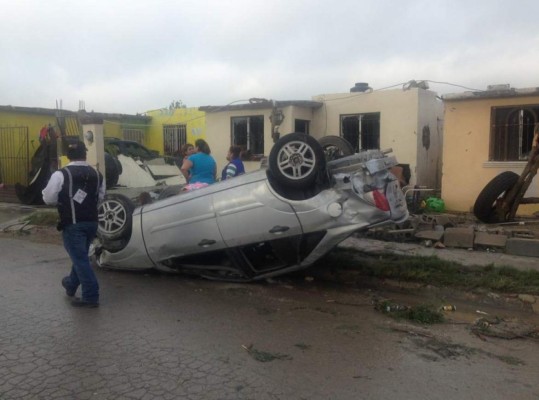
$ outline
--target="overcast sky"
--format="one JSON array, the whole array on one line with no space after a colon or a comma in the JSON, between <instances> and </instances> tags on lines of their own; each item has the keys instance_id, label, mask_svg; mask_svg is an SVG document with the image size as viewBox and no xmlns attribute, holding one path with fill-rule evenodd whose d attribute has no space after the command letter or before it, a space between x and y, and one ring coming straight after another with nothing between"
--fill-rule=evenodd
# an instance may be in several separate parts
<instances>
[{"instance_id":1,"label":"overcast sky","mask_svg":"<svg viewBox=\"0 0 539 400\"><path fill-rule=\"evenodd\" d=\"M0 105L55 108L57 100L62 100L63 109L78 110L80 100L84 100L87 111L135 114L168 106L174 100L181 101L189 107L226 104L256 96L278 100L309 100L313 96L326 93L346 93L357 82L367 82L375 90L403 83L413 79L445 82L470 88L486 89L487 85L508 83L517 88L539 86L539 0L407 0L334 0L330 1L308 0L170 0L0 0ZM466 91L462 87L430 82L430 88L440 94Z\"/></svg>"}]
</instances>

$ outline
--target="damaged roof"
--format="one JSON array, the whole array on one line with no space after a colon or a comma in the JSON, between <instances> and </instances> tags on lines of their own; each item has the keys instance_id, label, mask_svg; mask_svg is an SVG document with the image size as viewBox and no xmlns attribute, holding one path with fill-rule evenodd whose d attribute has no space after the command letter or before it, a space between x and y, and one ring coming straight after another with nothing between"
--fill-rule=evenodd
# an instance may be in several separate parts
<instances>
[{"instance_id":1,"label":"damaged roof","mask_svg":"<svg viewBox=\"0 0 539 400\"><path fill-rule=\"evenodd\" d=\"M199 111L208 112L208 113L215 112L238 110L256 110L272 108L273 106L281 108L293 106L308 108L319 108L324 104L321 102L305 100L276 101L275 102L264 99L250 99L249 103L235 105L213 106L203 106L199 107Z\"/></svg>"},{"instance_id":2,"label":"damaged roof","mask_svg":"<svg viewBox=\"0 0 539 400\"><path fill-rule=\"evenodd\" d=\"M75 111L51 109L35 107L22 107L7 105L0 105L0 111L31 114L57 116L55 115L64 116L76 116L83 122L92 123L102 123L103 120L123 120L127 119L132 120L137 120L141 122L147 122L151 120L151 117L139 115L122 114L110 113L88 112L84 110Z\"/></svg>"},{"instance_id":3,"label":"damaged roof","mask_svg":"<svg viewBox=\"0 0 539 400\"><path fill-rule=\"evenodd\" d=\"M486 91L469 91L461 93L448 94L442 95L442 100L447 101L456 101L478 99L486 99L507 98L516 97L535 96L539 96L539 87L523 88L522 89L512 88L508 85L490 85Z\"/></svg>"}]
</instances>

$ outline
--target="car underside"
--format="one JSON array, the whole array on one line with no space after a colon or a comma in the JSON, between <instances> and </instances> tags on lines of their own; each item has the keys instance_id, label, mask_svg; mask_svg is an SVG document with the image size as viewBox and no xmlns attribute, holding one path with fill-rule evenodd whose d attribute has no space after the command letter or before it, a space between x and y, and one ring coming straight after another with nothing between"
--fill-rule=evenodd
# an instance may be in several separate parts
<instances>
[{"instance_id":1,"label":"car underside","mask_svg":"<svg viewBox=\"0 0 539 400\"><path fill-rule=\"evenodd\" d=\"M293 133L282 137L276 142L269 156L267 167L199 189L185 192L178 188L163 190L156 201L136 207L129 199L121 195L110 195L101 206L98 239L93 247L94 257L99 266L120 269L142 269L153 268L161 271L190 273L213 279L242 282L271 277L307 267L319 259L354 232L382 224L400 223L408 218L406 203L398 181L389 170L398 162L384 151L372 150L355 154L340 140L333 142L325 140L325 147L306 134Z\"/></svg>"}]
</instances>

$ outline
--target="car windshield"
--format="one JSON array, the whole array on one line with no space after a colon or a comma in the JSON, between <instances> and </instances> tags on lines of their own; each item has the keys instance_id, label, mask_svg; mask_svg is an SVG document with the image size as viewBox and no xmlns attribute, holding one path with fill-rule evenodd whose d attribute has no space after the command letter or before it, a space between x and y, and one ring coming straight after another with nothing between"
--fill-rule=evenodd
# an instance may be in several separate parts
<instances>
[{"instance_id":1,"label":"car windshield","mask_svg":"<svg viewBox=\"0 0 539 400\"><path fill-rule=\"evenodd\" d=\"M155 157L149 150L134 142L132 143L126 142L122 147L122 153L128 156L133 157L139 157L145 159L150 159Z\"/></svg>"}]
</instances>

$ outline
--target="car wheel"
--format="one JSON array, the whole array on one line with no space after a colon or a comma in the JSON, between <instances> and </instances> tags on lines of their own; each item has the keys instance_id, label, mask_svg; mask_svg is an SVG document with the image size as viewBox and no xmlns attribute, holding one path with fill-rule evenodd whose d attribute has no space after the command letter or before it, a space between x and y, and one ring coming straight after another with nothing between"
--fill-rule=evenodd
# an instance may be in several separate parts
<instances>
[{"instance_id":1,"label":"car wheel","mask_svg":"<svg viewBox=\"0 0 539 400\"><path fill-rule=\"evenodd\" d=\"M158 196L158 200L160 200L174 196L179 195L184 185L170 185L172 186L168 186L160 192Z\"/></svg>"},{"instance_id":2,"label":"car wheel","mask_svg":"<svg viewBox=\"0 0 539 400\"><path fill-rule=\"evenodd\" d=\"M325 167L325 156L321 145L312 137L303 133L291 133L279 139L272 148L269 157L269 168L276 181L289 187L298 188L303 188L307 187L313 183L319 174Z\"/></svg>"},{"instance_id":3,"label":"car wheel","mask_svg":"<svg viewBox=\"0 0 539 400\"><path fill-rule=\"evenodd\" d=\"M474 205L473 210L474 215L481 221L487 223L493 223L504 222L505 219L501 220L497 214L495 205L498 200L518 182L519 175L510 171L506 171L493 178L483 189L478 196Z\"/></svg>"},{"instance_id":4,"label":"car wheel","mask_svg":"<svg viewBox=\"0 0 539 400\"><path fill-rule=\"evenodd\" d=\"M98 234L104 243L110 241L114 241L118 239L124 239L128 240L131 234L132 224L132 215L134 208L133 202L126 196L119 194L108 194L98 208Z\"/></svg>"},{"instance_id":5,"label":"car wheel","mask_svg":"<svg viewBox=\"0 0 539 400\"><path fill-rule=\"evenodd\" d=\"M348 141L341 137L337 136L325 136L317 140L323 149L326 159L326 161L330 161L354 154L354 150L352 146Z\"/></svg>"},{"instance_id":6,"label":"car wheel","mask_svg":"<svg viewBox=\"0 0 539 400\"><path fill-rule=\"evenodd\" d=\"M105 166L106 188L108 189L113 187L117 185L120 175L122 171L121 163L114 157L110 153L105 153Z\"/></svg>"}]
</instances>

